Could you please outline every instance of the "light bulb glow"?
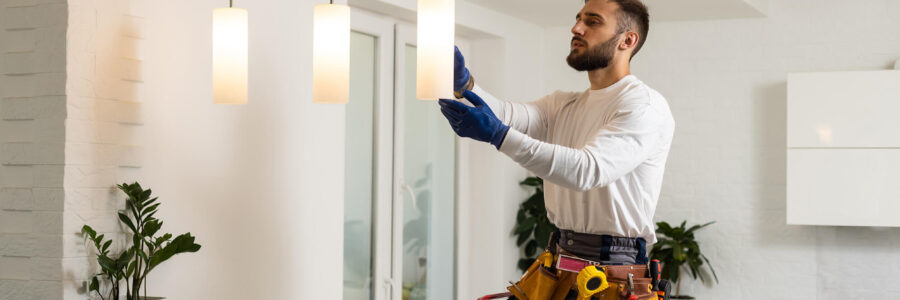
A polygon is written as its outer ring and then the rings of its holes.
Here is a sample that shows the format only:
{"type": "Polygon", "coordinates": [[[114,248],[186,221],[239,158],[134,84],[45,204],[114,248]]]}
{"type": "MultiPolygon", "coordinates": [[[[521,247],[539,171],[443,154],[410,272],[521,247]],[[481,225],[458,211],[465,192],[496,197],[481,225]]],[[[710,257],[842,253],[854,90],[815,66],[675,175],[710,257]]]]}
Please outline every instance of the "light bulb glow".
{"type": "Polygon", "coordinates": [[[350,52],[350,10],[348,6],[336,4],[323,4],[314,6],[313,69],[313,99],[315,103],[349,103],[349,82],[350,72],[349,68],[350,52]]]}
{"type": "Polygon", "coordinates": [[[248,87],[248,11],[240,8],[215,8],[213,14],[213,96],[215,104],[246,104],[248,87]]]}
{"type": "Polygon", "coordinates": [[[453,68],[455,21],[455,0],[418,0],[417,49],[417,86],[416,91],[417,99],[424,100],[437,100],[441,98],[453,99],[453,68]]]}

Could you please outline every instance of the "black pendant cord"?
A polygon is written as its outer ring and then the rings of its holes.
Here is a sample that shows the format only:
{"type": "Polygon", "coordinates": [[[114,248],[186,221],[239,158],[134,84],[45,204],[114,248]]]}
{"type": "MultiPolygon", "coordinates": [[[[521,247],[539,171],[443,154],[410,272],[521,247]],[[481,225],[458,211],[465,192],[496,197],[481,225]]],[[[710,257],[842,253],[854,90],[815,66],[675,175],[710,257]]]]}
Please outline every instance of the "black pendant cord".
{"type": "Polygon", "coordinates": [[[229,7],[233,7],[233,0],[229,0],[229,7]]]}
{"type": "Polygon", "coordinates": [[[334,4],[334,0],[330,0],[330,4],[334,4]]]}

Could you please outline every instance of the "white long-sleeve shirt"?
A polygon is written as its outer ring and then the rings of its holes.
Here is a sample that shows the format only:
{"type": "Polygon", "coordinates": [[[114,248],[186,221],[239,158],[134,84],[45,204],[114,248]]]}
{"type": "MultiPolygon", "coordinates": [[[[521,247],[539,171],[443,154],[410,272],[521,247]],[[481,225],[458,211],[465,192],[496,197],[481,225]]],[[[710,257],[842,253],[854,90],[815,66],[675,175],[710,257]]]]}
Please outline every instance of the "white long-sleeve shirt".
{"type": "Polygon", "coordinates": [[[531,103],[517,103],[498,100],[477,86],[473,89],[505,124],[511,126],[499,150],[519,164],[544,180],[544,197],[549,219],[559,228],[585,233],[644,238],[649,243],[656,243],[653,217],[659,196],[665,166],[674,133],[674,120],[667,102],[664,97],[631,74],[606,88],[581,92],[555,92],[531,103]]]}

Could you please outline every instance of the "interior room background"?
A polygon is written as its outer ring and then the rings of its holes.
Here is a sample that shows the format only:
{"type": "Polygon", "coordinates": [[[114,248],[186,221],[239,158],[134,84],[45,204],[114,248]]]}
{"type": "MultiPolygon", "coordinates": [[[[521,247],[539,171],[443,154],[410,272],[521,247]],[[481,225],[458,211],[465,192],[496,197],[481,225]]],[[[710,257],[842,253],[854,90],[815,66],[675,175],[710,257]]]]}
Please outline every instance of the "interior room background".
{"type": "MultiPolygon", "coordinates": [[[[227,1],[63,0],[1,0],[0,5],[0,117],[0,140],[3,144],[0,171],[0,299],[32,294],[37,299],[84,299],[82,284],[90,259],[77,233],[85,222],[115,231],[116,220],[110,217],[122,198],[110,188],[118,182],[138,180],[153,189],[164,203],[160,214],[170,232],[192,232],[204,246],[200,253],[161,267],[149,280],[150,288],[170,299],[335,299],[343,293],[346,154],[353,149],[347,139],[349,107],[312,103],[312,8],[323,1],[235,1],[235,5],[249,10],[249,103],[245,106],[220,106],[211,104],[211,11],[227,1]]],[[[754,2],[755,14],[728,17],[696,13],[699,8],[671,14],[651,10],[651,28],[646,45],[634,59],[632,73],[668,98],[677,126],[655,219],[673,222],[718,222],[698,236],[721,281],[712,287],[688,280],[681,288],[702,299],[865,299],[900,292],[900,232],[895,228],[796,226],[785,223],[786,79],[789,72],[874,70],[889,69],[900,56],[900,2],[891,0],[840,1],[774,0],[754,2]]],[[[457,36],[466,43],[467,62],[478,83],[503,100],[529,101],[556,90],[584,90],[588,81],[565,64],[573,17],[582,4],[576,0],[558,1],[572,12],[561,18],[515,6],[515,1],[457,1],[457,36]]],[[[456,195],[453,294],[460,300],[503,290],[508,280],[518,279],[518,250],[511,234],[517,206],[530,193],[517,184],[529,174],[489,146],[460,139],[456,158],[457,184],[466,187],[456,195]]],[[[414,24],[415,0],[351,0],[349,5],[377,22],[414,24]]]]}

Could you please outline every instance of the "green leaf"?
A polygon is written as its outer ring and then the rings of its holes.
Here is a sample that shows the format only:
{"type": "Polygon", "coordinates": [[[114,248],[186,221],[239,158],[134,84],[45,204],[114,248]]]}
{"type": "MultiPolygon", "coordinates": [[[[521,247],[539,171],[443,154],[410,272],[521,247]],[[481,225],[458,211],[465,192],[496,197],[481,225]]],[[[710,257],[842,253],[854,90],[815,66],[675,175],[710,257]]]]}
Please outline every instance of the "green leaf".
{"type": "Polygon", "coordinates": [[[155,212],[157,207],[161,204],[159,203],[157,203],[143,209],[141,213],[143,214],[141,215],[151,212],[155,212]]]}
{"type": "Polygon", "coordinates": [[[536,253],[537,247],[537,243],[535,240],[531,240],[526,244],[525,248],[525,252],[526,256],[531,257],[535,255],[536,253]]]}
{"type": "Polygon", "coordinates": [[[99,283],[97,279],[97,276],[93,276],[89,287],[89,291],[98,291],[99,293],[99,283]]]}
{"type": "Polygon", "coordinates": [[[130,249],[126,251],[115,261],[115,265],[117,266],[117,270],[123,269],[127,264],[134,256],[134,252],[136,252],[132,249],[130,249]]]}
{"type": "Polygon", "coordinates": [[[87,235],[91,238],[93,239],[96,235],[96,231],[93,230],[90,226],[86,225],[85,224],[82,228],[82,233],[87,235]]]}
{"type": "Polygon", "coordinates": [[[158,197],[155,197],[151,199],[144,203],[145,206],[149,206],[156,202],[158,199],[158,197]]]}
{"type": "Polygon", "coordinates": [[[524,222],[520,223],[518,227],[515,230],[514,234],[518,235],[524,232],[528,232],[532,230],[537,220],[536,218],[529,218],[524,221],[524,222]]]}
{"type": "Polygon", "coordinates": [[[142,204],[146,202],[149,198],[152,192],[151,189],[148,189],[141,192],[140,193],[137,200],[138,200],[138,202],[142,204]]]}
{"type": "Polygon", "coordinates": [[[540,178],[536,177],[529,177],[524,180],[520,182],[520,185],[533,186],[538,186],[542,184],[542,180],[540,178]]]}
{"type": "Polygon", "coordinates": [[[658,222],[657,225],[657,233],[668,235],[672,232],[672,229],[670,225],[666,222],[658,222]]]}
{"type": "Polygon", "coordinates": [[[142,261],[149,261],[149,259],[146,253],[142,251],[137,251],[138,256],[144,260],[142,261]]]}
{"type": "Polygon", "coordinates": [[[156,232],[160,229],[162,225],[162,221],[161,221],[154,219],[145,224],[142,231],[142,235],[145,236],[150,237],[154,236],[156,232]]]}
{"type": "Polygon", "coordinates": [[[537,194],[530,196],[527,200],[522,203],[522,208],[533,216],[540,215],[536,213],[539,209],[539,206],[543,204],[543,199],[540,195],[537,194]]]}
{"type": "Polygon", "coordinates": [[[517,246],[522,246],[531,236],[530,232],[523,232],[518,235],[517,242],[517,246]]]}
{"type": "Polygon", "coordinates": [[[104,273],[111,274],[116,273],[114,272],[118,269],[115,267],[115,261],[109,257],[102,255],[103,256],[98,256],[98,264],[100,264],[101,268],[104,272],[104,273]]]}
{"type": "Polygon", "coordinates": [[[128,266],[126,273],[126,277],[131,277],[131,276],[135,270],[136,265],[137,261],[135,260],[133,260],[128,266]]]}
{"type": "Polygon", "coordinates": [[[131,219],[130,219],[123,213],[119,212],[118,214],[119,218],[127,227],[133,231],[131,232],[137,232],[137,230],[131,219]]]}
{"type": "Polygon", "coordinates": [[[107,251],[112,242],[112,240],[110,240],[105,243],[104,243],[102,247],[101,252],[103,252],[107,251]]]}
{"type": "Polygon", "coordinates": [[[685,257],[683,250],[681,247],[673,247],[673,259],[677,262],[683,262],[685,257]]]}
{"type": "Polygon", "coordinates": [[[700,229],[715,223],[715,221],[713,221],[705,224],[699,225],[695,225],[690,228],[691,229],[686,230],[686,233],[690,233],[689,234],[696,230],[700,229]]]}
{"type": "Polygon", "coordinates": [[[701,254],[701,258],[702,257],[705,262],[706,260],[707,265],[709,269],[713,275],[717,284],[719,281],[716,273],[714,269],[709,262],[709,261],[706,256],[701,254]]]}
{"type": "Polygon", "coordinates": [[[163,235],[163,236],[156,239],[155,245],[158,247],[164,242],[170,239],[173,236],[169,233],[167,233],[163,235]]]}
{"type": "Polygon", "coordinates": [[[195,238],[188,233],[186,233],[178,236],[150,257],[148,267],[151,269],[175,255],[180,253],[191,252],[197,252],[201,247],[200,245],[194,243],[195,238]]]}
{"type": "Polygon", "coordinates": [[[545,221],[537,224],[535,228],[534,233],[535,239],[540,247],[545,248],[548,244],[550,235],[555,228],[549,221],[545,221]]]}

